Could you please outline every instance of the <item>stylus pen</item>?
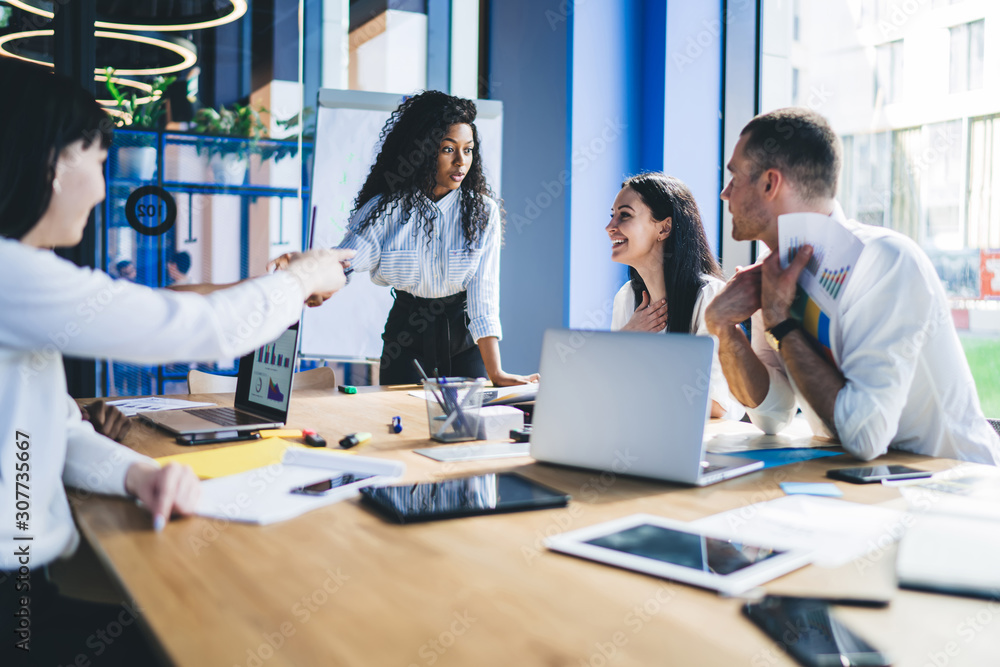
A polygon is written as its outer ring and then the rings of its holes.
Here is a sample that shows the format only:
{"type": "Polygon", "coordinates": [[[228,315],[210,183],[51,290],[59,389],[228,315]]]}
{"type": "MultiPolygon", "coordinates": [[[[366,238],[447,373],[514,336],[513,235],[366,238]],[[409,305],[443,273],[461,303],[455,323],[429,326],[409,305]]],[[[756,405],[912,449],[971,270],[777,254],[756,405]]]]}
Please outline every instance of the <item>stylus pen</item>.
{"type": "Polygon", "coordinates": [[[436,401],[444,413],[448,414],[449,412],[442,400],[434,389],[434,385],[430,381],[421,365],[417,359],[413,359],[413,364],[424,381],[426,387],[430,387],[430,390],[436,401]]]}
{"type": "Polygon", "coordinates": [[[417,359],[413,359],[413,364],[425,382],[425,387],[431,387],[431,392],[442,411],[445,417],[457,411],[455,416],[458,420],[463,431],[466,430],[466,424],[460,408],[457,404],[452,408],[452,404],[444,388],[440,386],[440,380],[432,384],[421,365],[417,359]],[[434,388],[435,384],[440,391],[440,398],[434,388]]]}

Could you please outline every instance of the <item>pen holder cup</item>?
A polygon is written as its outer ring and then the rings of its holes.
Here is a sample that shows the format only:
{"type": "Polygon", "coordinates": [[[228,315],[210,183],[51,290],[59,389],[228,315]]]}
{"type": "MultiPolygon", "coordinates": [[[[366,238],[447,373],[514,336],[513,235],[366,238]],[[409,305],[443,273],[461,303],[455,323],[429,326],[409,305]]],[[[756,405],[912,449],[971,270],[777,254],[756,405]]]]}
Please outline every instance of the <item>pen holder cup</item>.
{"type": "Polygon", "coordinates": [[[453,442],[473,440],[477,437],[485,378],[454,378],[432,379],[424,381],[424,389],[432,394],[427,401],[429,431],[431,439],[441,442],[453,442]]]}

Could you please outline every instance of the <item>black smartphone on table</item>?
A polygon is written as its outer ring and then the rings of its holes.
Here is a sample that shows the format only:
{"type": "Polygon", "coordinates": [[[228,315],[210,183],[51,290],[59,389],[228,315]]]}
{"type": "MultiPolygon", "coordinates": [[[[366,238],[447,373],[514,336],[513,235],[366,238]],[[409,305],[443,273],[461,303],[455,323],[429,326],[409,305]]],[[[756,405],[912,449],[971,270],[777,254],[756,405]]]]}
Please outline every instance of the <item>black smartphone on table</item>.
{"type": "Polygon", "coordinates": [[[830,612],[830,605],[821,600],[778,596],[767,596],[758,602],[745,604],[743,613],[775,641],[800,664],[809,667],[842,667],[846,665],[862,667],[885,667],[892,664],[887,655],[873,647],[836,619],[830,612]]]}
{"type": "Polygon", "coordinates": [[[858,484],[875,483],[884,480],[898,480],[928,478],[932,476],[931,472],[917,469],[902,465],[879,465],[850,468],[833,469],[826,472],[828,477],[842,481],[858,484]]]}
{"type": "Polygon", "coordinates": [[[373,475],[357,475],[350,473],[345,473],[340,475],[308,485],[291,489],[290,492],[303,495],[320,496],[325,495],[330,492],[356,482],[370,478],[373,475]]]}
{"type": "Polygon", "coordinates": [[[378,487],[367,487],[361,490],[362,500],[390,520],[401,523],[489,514],[563,507],[569,502],[570,496],[512,472],[505,472],[450,479],[435,482],[378,487]]]}

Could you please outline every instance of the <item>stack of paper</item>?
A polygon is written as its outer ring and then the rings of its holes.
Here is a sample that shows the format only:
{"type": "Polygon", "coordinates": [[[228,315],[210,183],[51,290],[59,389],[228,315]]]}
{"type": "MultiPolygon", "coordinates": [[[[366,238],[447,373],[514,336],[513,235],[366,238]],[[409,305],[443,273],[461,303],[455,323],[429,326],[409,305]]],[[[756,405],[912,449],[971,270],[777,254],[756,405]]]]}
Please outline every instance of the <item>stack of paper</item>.
{"type": "Polygon", "coordinates": [[[778,220],[779,234],[779,255],[783,269],[787,267],[803,245],[812,245],[813,254],[798,280],[799,293],[792,305],[792,314],[802,322],[804,328],[824,349],[830,359],[834,359],[834,342],[830,333],[836,321],[838,303],[844,293],[864,246],[862,242],[842,224],[829,216],[813,213],[795,213],[780,216],[778,220]]]}
{"type": "Polygon", "coordinates": [[[284,520],[356,495],[360,488],[376,484],[385,484],[396,480],[405,472],[405,466],[401,462],[346,454],[320,449],[288,447],[279,463],[202,482],[202,494],[195,513],[202,516],[240,522],[267,524],[284,520]],[[336,477],[344,473],[348,473],[364,478],[318,496],[291,493],[292,489],[313,484],[336,477]]]}
{"type": "MultiPolygon", "coordinates": [[[[964,465],[936,474],[931,478],[900,487],[901,492],[911,509],[918,511],[995,520],[1000,520],[1000,469],[978,465],[964,465]]],[[[1000,533],[1000,524],[994,528],[1000,533]]]]}
{"type": "Polygon", "coordinates": [[[779,498],[706,517],[692,523],[702,528],[721,532],[743,541],[771,544],[782,548],[812,551],[814,556],[813,562],[824,567],[838,567],[874,551],[878,551],[893,543],[903,533],[902,513],[894,510],[829,498],[794,495],[779,498]]]}

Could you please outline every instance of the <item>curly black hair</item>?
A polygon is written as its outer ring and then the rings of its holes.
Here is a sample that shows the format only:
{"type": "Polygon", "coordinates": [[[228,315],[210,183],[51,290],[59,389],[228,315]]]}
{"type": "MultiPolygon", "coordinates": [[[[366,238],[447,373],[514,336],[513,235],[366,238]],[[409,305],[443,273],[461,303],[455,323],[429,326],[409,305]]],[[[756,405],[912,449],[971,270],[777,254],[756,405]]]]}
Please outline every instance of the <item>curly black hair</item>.
{"type": "Polygon", "coordinates": [[[380,149],[366,181],[354,202],[353,215],[375,196],[382,195],[378,203],[357,223],[357,231],[363,231],[388,212],[399,209],[405,213],[404,225],[415,212],[422,221],[428,240],[433,236],[435,209],[430,198],[436,183],[437,159],[440,143],[452,125],[465,123],[471,127],[474,141],[472,162],[460,187],[462,225],[467,247],[471,248],[487,228],[489,217],[486,198],[495,198],[485,178],[482,165],[479,134],[475,124],[477,110],[473,101],[430,90],[406,99],[391,115],[379,134],[380,149]]]}

